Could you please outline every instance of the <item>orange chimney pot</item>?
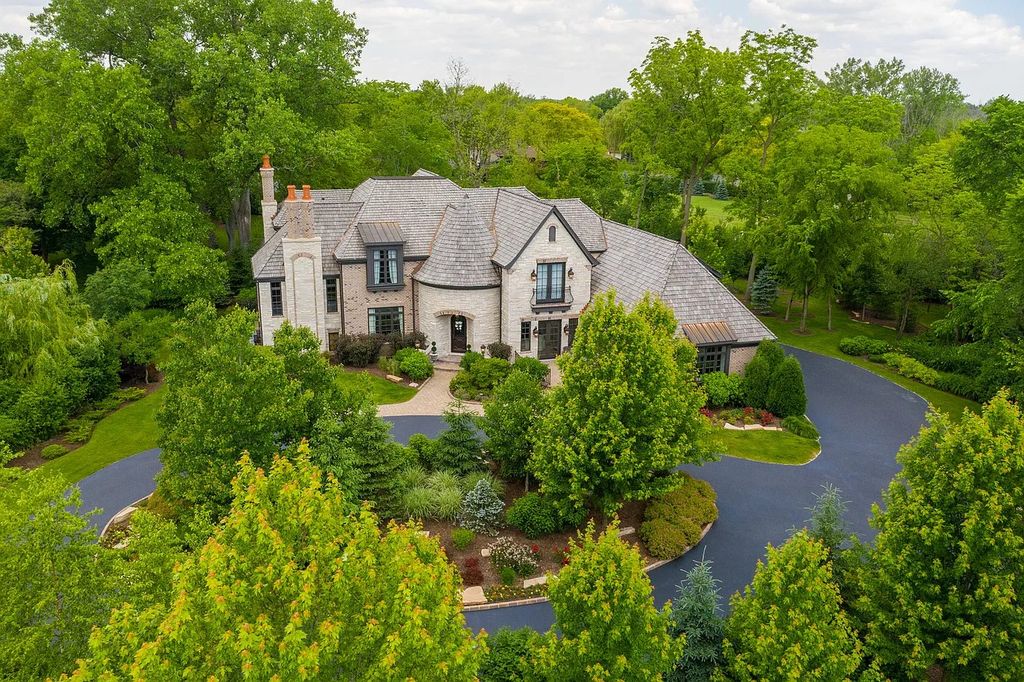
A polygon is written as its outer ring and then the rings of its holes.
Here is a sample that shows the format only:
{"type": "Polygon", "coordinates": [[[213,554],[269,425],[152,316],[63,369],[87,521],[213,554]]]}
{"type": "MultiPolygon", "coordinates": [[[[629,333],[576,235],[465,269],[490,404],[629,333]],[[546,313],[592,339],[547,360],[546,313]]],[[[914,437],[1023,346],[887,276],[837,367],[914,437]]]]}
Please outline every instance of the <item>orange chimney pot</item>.
{"type": "Polygon", "coordinates": [[[269,155],[265,154],[262,157],[262,168],[267,169],[271,169],[270,159],[269,155]]]}
{"type": "Polygon", "coordinates": [[[311,190],[310,185],[302,185],[302,200],[312,200],[311,194],[311,190]]]}
{"type": "Polygon", "coordinates": [[[287,201],[294,201],[297,199],[296,194],[296,189],[295,185],[287,185],[287,201]]]}

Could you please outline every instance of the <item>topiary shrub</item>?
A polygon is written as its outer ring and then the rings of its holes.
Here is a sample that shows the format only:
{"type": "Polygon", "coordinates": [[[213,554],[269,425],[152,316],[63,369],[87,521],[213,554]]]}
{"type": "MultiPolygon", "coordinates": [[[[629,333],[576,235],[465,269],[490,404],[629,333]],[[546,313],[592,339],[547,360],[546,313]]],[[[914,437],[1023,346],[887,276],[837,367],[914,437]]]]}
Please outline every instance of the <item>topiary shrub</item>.
{"type": "Polygon", "coordinates": [[[890,344],[883,340],[857,335],[858,336],[846,337],[840,340],[839,349],[845,354],[853,356],[860,356],[881,355],[891,350],[890,344]]]}
{"type": "Polygon", "coordinates": [[[801,367],[795,357],[786,357],[771,377],[767,399],[767,403],[764,407],[776,415],[783,417],[802,415],[806,410],[806,396],[801,367]]]}
{"type": "Polygon", "coordinates": [[[701,380],[708,397],[707,405],[712,408],[719,408],[735,404],[741,397],[743,380],[741,376],[726,374],[722,372],[713,372],[702,375],[701,380]]]}
{"type": "Polygon", "coordinates": [[[457,528],[452,531],[452,542],[454,547],[459,550],[464,550],[470,546],[475,539],[476,535],[473,531],[461,528],[457,528]]]}
{"type": "Polygon", "coordinates": [[[513,585],[516,579],[516,572],[511,566],[504,566],[499,569],[499,573],[502,584],[509,586],[513,585]]]}
{"type": "Polygon", "coordinates": [[[491,358],[496,358],[508,361],[512,358],[512,347],[508,344],[499,341],[495,341],[487,345],[486,347],[488,354],[491,358]]]}
{"type": "Polygon", "coordinates": [[[504,504],[495,494],[493,488],[487,480],[482,479],[463,497],[459,519],[460,526],[482,534],[495,535],[500,522],[501,515],[504,510],[504,504]]]}
{"type": "Polygon", "coordinates": [[[777,368],[785,358],[785,354],[781,346],[773,340],[763,340],[759,344],[754,357],[748,364],[745,369],[742,382],[742,392],[746,403],[752,407],[771,409],[767,403],[772,376],[777,368]]]}
{"type": "Polygon", "coordinates": [[[715,493],[708,483],[685,474],[678,474],[678,485],[649,503],[644,514],[644,520],[638,532],[652,556],[659,558],[673,558],[699,541],[703,526],[717,519],[717,509],[714,504],[715,493]]]}
{"type": "Polygon", "coordinates": [[[398,366],[401,373],[404,374],[414,381],[421,381],[431,376],[434,370],[433,365],[427,355],[417,350],[409,348],[398,350],[394,358],[398,362],[398,366]]]}
{"type": "Polygon", "coordinates": [[[40,453],[42,458],[46,460],[51,460],[64,455],[69,451],[65,446],[58,444],[50,444],[52,445],[45,446],[40,453]]]}
{"type": "Polygon", "coordinates": [[[819,438],[819,433],[813,424],[804,416],[793,415],[785,418],[782,421],[783,428],[800,437],[816,440],[819,438]]]}
{"type": "Polygon", "coordinates": [[[530,539],[537,538],[557,532],[562,526],[559,516],[553,505],[549,504],[545,497],[537,493],[529,493],[513,501],[506,512],[506,520],[509,525],[521,531],[530,539]]]}

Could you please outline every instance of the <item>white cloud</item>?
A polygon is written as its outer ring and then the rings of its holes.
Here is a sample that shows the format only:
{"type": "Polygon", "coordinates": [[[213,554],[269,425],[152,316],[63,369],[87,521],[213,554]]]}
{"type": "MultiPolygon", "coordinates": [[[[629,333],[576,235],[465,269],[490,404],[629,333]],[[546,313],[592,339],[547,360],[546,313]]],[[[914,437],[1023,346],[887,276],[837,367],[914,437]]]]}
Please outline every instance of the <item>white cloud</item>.
{"type": "Polygon", "coordinates": [[[818,39],[819,48],[816,54],[816,65],[821,71],[851,56],[870,59],[900,57],[909,67],[932,66],[951,73],[960,79],[964,90],[972,101],[980,102],[1002,93],[1024,97],[1024,35],[1020,27],[995,14],[976,14],[962,8],[957,0],[833,0],[829,3],[810,0],[751,0],[749,4],[751,19],[773,24],[785,23],[818,39]]]}

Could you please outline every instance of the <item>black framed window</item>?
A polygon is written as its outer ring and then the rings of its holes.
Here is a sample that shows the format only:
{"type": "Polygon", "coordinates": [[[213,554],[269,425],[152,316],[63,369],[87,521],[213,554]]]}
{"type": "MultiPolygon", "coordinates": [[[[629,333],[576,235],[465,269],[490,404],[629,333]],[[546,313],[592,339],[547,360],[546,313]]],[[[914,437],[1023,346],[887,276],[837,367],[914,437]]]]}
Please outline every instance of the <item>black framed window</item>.
{"type": "Polygon", "coordinates": [[[573,344],[575,335],[579,322],[579,318],[570,318],[567,325],[568,327],[568,347],[571,348],[573,344]]]}
{"type": "Polygon", "coordinates": [[[402,273],[402,257],[401,248],[397,246],[390,246],[386,247],[374,247],[369,249],[368,268],[368,286],[380,288],[397,288],[403,286],[402,273]]]}
{"type": "Polygon", "coordinates": [[[537,276],[536,299],[537,303],[562,302],[565,297],[565,262],[556,262],[554,263],[540,263],[537,267],[537,276]]]}
{"type": "Polygon", "coordinates": [[[557,231],[556,226],[552,225],[553,226],[549,226],[548,237],[549,242],[556,242],[556,237],[557,231]]]}
{"type": "Polygon", "coordinates": [[[726,371],[729,348],[724,345],[711,345],[709,346],[698,346],[697,351],[696,365],[699,373],[722,372],[726,371]]]}
{"type": "Polygon", "coordinates": [[[392,307],[372,308],[368,309],[368,326],[370,334],[380,334],[384,335],[397,332],[400,333],[404,332],[404,308],[400,306],[396,307],[392,307]]]}
{"type": "Polygon", "coordinates": [[[531,350],[532,323],[529,321],[521,321],[520,346],[520,352],[527,352],[531,350]]]}
{"type": "Polygon", "coordinates": [[[329,278],[325,280],[326,306],[326,311],[329,313],[338,313],[338,278],[329,278]]]}
{"type": "Polygon", "coordinates": [[[328,349],[333,352],[337,350],[338,343],[340,336],[340,332],[334,331],[328,331],[328,349]]]}
{"type": "Polygon", "coordinates": [[[283,284],[280,282],[271,282],[270,285],[271,311],[271,316],[283,316],[283,284]]]}

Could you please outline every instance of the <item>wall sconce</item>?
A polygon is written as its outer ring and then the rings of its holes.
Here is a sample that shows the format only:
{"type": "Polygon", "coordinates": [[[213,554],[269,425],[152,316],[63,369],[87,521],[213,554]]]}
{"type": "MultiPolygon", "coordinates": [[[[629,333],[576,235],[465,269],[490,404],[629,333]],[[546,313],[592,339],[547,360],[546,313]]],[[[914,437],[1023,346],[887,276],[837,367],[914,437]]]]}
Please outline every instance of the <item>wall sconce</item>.
{"type": "Polygon", "coordinates": [[[531,275],[530,274],[531,281],[536,281],[537,277],[536,269],[532,270],[531,275]]]}
{"type": "Polygon", "coordinates": [[[539,326],[534,325],[532,328],[533,329],[532,333],[534,337],[538,337],[539,335],[539,326]]]}
{"type": "Polygon", "coordinates": [[[563,331],[564,335],[568,336],[569,334],[569,327],[567,324],[563,327],[563,331]]]}
{"type": "Polygon", "coordinates": [[[574,273],[573,268],[570,267],[567,274],[568,278],[572,279],[574,277],[574,273]]]}

